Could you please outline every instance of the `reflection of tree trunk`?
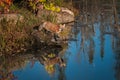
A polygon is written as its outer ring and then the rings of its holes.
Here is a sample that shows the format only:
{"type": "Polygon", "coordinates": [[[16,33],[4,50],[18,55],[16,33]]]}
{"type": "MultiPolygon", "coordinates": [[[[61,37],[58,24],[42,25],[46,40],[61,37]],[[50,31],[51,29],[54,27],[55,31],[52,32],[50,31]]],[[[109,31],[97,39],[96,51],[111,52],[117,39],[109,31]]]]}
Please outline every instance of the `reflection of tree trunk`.
{"type": "Polygon", "coordinates": [[[87,18],[88,18],[87,15],[88,11],[87,10],[88,6],[87,8],[87,0],[86,1],[86,25],[88,21],[87,18]]]}
{"type": "Polygon", "coordinates": [[[66,80],[65,72],[65,68],[59,68],[59,74],[58,79],[61,80],[66,80]]]}
{"type": "Polygon", "coordinates": [[[94,19],[95,14],[93,13],[95,13],[94,10],[95,5],[94,4],[94,0],[93,0],[91,4],[92,4],[91,8],[92,6],[91,11],[92,15],[91,13],[92,17],[91,16],[92,20],[90,21],[92,21],[92,25],[93,25],[95,20],[94,19]]]}
{"type": "Polygon", "coordinates": [[[104,57],[104,35],[103,34],[105,29],[104,22],[104,18],[101,14],[101,18],[100,23],[101,21],[100,32],[101,32],[100,37],[101,44],[100,45],[101,47],[100,50],[101,48],[100,53],[101,59],[105,58],[104,57]]]}
{"type": "Polygon", "coordinates": [[[89,63],[92,64],[94,59],[94,43],[93,39],[90,39],[89,51],[88,56],[89,54],[89,63]]]}
{"type": "MultiPolygon", "coordinates": [[[[116,80],[120,80],[120,51],[118,51],[115,57],[116,57],[116,61],[115,68],[115,76],[116,80]]],[[[120,45],[119,44],[119,46],[120,46],[120,45]]]]}
{"type": "Polygon", "coordinates": [[[104,57],[104,37],[101,33],[101,50],[100,55],[102,60],[104,57]]]}
{"type": "Polygon", "coordinates": [[[114,17],[114,24],[118,25],[118,19],[116,6],[116,0],[113,0],[113,5],[114,17]]]}

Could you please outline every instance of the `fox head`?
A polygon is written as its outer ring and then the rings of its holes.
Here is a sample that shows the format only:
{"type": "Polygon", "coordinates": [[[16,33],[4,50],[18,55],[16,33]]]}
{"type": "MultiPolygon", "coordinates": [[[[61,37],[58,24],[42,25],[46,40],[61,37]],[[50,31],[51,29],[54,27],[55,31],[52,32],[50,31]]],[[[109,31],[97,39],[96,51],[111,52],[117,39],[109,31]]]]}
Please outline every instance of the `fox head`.
{"type": "Polygon", "coordinates": [[[63,32],[64,27],[65,29],[65,24],[62,25],[62,24],[59,25],[60,29],[59,27],[59,32],[58,32],[59,34],[62,30],[63,32]]]}

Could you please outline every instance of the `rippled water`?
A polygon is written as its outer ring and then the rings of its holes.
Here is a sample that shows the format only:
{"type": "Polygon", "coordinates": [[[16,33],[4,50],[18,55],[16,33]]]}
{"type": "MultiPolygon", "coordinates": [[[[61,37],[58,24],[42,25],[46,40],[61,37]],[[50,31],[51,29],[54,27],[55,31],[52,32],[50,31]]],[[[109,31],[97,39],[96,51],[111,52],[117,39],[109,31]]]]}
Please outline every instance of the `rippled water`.
{"type": "MultiPolygon", "coordinates": [[[[92,18],[91,15],[93,13],[89,14],[87,18],[89,20],[84,19],[82,20],[80,16],[83,16],[83,18],[86,18],[86,15],[81,15],[77,16],[77,18],[75,24],[74,24],[72,33],[73,33],[72,37],[78,40],[76,41],[69,41],[68,46],[63,49],[50,47],[52,49],[48,52],[46,47],[45,52],[46,53],[53,53],[58,54],[52,59],[48,59],[47,60],[48,56],[47,54],[43,55],[41,55],[42,51],[36,52],[37,55],[28,54],[24,55],[19,55],[15,57],[8,58],[4,58],[4,57],[0,59],[0,80],[49,80],[120,80],[120,38],[119,33],[116,33],[114,26],[114,24],[113,15],[109,14],[104,16],[96,15],[97,17],[92,18]],[[67,66],[61,66],[61,64],[65,64],[67,66]],[[59,61],[62,60],[62,62],[59,61]]],[[[53,54],[50,55],[54,56],[53,54]]]]}

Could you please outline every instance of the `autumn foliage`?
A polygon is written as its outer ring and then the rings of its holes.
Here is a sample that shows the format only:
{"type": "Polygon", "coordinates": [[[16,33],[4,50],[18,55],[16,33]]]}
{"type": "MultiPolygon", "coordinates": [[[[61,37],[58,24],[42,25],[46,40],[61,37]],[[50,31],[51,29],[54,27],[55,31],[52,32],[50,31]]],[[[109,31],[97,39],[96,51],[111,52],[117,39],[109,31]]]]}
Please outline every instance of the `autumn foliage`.
{"type": "Polygon", "coordinates": [[[0,10],[1,14],[2,12],[6,13],[10,11],[9,9],[13,1],[14,0],[0,0],[0,10]]]}

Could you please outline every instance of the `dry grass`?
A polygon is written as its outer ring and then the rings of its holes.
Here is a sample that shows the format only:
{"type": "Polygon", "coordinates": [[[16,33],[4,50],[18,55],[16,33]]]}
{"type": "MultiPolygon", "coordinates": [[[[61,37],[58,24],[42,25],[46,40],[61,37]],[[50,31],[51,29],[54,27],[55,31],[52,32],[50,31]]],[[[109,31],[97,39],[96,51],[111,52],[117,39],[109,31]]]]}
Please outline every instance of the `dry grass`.
{"type": "Polygon", "coordinates": [[[11,54],[21,53],[19,52],[27,51],[25,50],[29,48],[33,45],[31,43],[32,39],[31,35],[30,35],[32,31],[32,27],[35,26],[35,25],[40,23],[40,19],[36,18],[35,15],[30,12],[29,11],[25,9],[21,9],[20,14],[22,14],[23,18],[24,16],[24,21],[23,19],[21,23],[21,21],[17,21],[17,23],[15,24],[12,23],[15,21],[9,20],[9,21],[4,18],[5,19],[0,20],[0,55],[8,54],[12,55],[11,54]]]}

